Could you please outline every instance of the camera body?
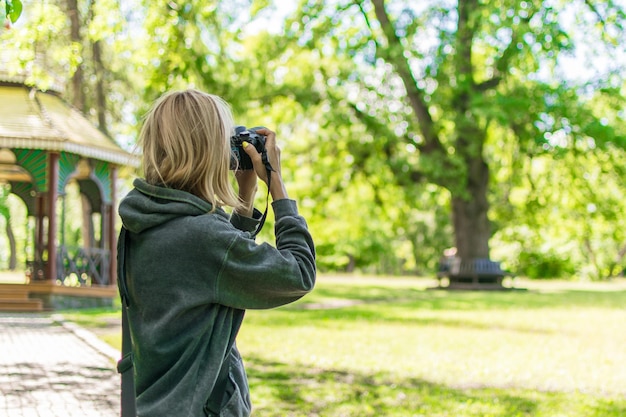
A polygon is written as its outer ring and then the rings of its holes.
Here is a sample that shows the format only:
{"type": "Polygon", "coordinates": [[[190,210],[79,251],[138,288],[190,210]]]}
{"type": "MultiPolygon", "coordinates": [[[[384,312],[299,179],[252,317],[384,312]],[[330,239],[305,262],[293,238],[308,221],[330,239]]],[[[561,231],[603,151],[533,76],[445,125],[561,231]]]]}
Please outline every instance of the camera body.
{"type": "Polygon", "coordinates": [[[230,170],[250,170],[254,168],[250,158],[243,149],[243,142],[245,141],[254,146],[261,155],[264,161],[266,160],[265,137],[263,135],[256,133],[256,129],[261,129],[261,127],[257,127],[248,129],[244,126],[236,126],[234,133],[230,138],[231,146],[231,159],[230,170]]]}

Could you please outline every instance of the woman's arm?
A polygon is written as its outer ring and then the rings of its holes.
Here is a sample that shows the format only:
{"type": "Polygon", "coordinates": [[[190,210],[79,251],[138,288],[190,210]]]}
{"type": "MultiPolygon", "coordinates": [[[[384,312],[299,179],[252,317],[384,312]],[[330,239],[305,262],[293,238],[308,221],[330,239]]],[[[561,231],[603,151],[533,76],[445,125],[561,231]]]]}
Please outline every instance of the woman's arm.
{"type": "Polygon", "coordinates": [[[304,219],[298,213],[295,200],[281,199],[272,203],[275,215],[276,248],[266,243],[258,245],[254,240],[239,235],[231,241],[224,257],[217,280],[217,303],[241,309],[260,309],[277,307],[297,300],[312,290],[316,279],[315,251],[313,241],[304,219]]]}

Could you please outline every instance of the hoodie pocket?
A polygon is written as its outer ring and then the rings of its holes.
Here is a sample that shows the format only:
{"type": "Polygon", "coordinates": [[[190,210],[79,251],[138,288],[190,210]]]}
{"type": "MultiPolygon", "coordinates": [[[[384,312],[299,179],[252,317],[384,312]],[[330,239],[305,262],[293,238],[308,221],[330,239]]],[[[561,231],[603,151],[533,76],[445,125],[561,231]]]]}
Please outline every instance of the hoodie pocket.
{"type": "Polygon", "coordinates": [[[247,379],[242,360],[234,348],[231,354],[231,365],[229,371],[229,375],[226,390],[226,395],[229,395],[218,412],[211,409],[207,403],[204,408],[206,417],[249,417],[251,413],[251,404],[247,379]]]}

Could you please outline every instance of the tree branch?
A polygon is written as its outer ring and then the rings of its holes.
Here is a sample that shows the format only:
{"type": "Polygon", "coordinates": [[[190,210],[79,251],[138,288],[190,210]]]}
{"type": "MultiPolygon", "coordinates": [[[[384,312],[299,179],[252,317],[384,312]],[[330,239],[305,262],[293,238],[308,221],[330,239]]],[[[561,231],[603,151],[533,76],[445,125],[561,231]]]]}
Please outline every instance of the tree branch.
{"type": "Polygon", "coordinates": [[[584,0],[585,3],[598,18],[599,22],[601,23],[603,27],[606,26],[606,21],[604,17],[603,17],[595,6],[590,0],[584,0]]]}
{"type": "Polygon", "coordinates": [[[477,84],[474,88],[475,91],[482,92],[492,89],[498,86],[502,79],[500,76],[495,76],[481,83],[477,84]]]}
{"type": "MultiPolygon", "coordinates": [[[[396,166],[392,163],[395,152],[389,141],[387,141],[384,146],[383,149],[391,170],[397,178],[397,183],[404,186],[420,182],[424,179],[424,175],[418,170],[412,167],[408,172],[404,172],[400,167],[396,166]]],[[[369,115],[361,110],[353,103],[349,103],[350,108],[352,109],[355,115],[361,122],[367,126],[375,126],[375,130],[384,131],[386,136],[390,137],[394,137],[396,134],[377,118],[369,115]]],[[[365,153],[365,157],[376,156],[380,155],[374,155],[374,148],[370,147],[368,152],[365,153]]]]}
{"type": "Polygon", "coordinates": [[[473,85],[472,48],[475,28],[474,28],[470,18],[471,13],[476,7],[476,0],[458,0],[458,14],[457,37],[456,50],[457,48],[456,59],[456,63],[457,77],[464,79],[469,85],[473,85]]]}
{"type": "MultiPolygon", "coordinates": [[[[517,53],[519,40],[519,31],[515,29],[520,29],[517,26],[512,32],[510,41],[500,56],[496,61],[494,65],[494,76],[490,79],[476,86],[476,91],[484,91],[496,87],[502,80],[508,71],[512,57],[517,53]]],[[[529,15],[524,18],[520,17],[522,23],[528,24],[536,12],[527,14],[529,15]]]]}
{"type": "Polygon", "coordinates": [[[374,35],[374,31],[367,13],[363,7],[363,2],[360,0],[355,0],[355,3],[358,7],[360,11],[371,34],[371,38],[376,46],[377,50],[379,48],[379,44],[377,40],[374,35]]]}
{"type": "Polygon", "coordinates": [[[424,93],[418,87],[407,60],[403,54],[404,51],[400,39],[397,35],[393,26],[385,9],[384,0],[371,0],[374,6],[376,17],[380,24],[387,42],[387,49],[377,49],[394,68],[402,80],[405,87],[410,104],[418,120],[421,132],[424,139],[424,143],[418,147],[422,153],[431,153],[438,150],[443,150],[442,145],[435,131],[434,123],[424,99],[424,93]]]}

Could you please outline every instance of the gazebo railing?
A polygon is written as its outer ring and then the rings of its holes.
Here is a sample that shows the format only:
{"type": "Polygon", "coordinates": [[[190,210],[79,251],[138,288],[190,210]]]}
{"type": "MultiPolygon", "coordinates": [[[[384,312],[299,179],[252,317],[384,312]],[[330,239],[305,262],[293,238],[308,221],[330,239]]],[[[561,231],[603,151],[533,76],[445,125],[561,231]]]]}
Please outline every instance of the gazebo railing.
{"type": "Polygon", "coordinates": [[[70,247],[63,245],[58,248],[57,257],[57,278],[63,285],[70,286],[87,286],[110,285],[110,251],[104,249],[94,248],[70,247]]]}
{"type": "MultiPolygon", "coordinates": [[[[110,251],[103,249],[93,248],[71,247],[61,245],[57,250],[56,281],[62,285],[67,286],[82,287],[97,286],[107,286],[111,284],[110,263],[110,251]]],[[[31,282],[37,282],[46,281],[47,261],[27,261],[27,274],[30,278],[31,282]]]]}

